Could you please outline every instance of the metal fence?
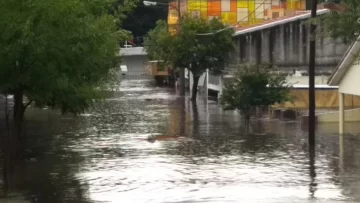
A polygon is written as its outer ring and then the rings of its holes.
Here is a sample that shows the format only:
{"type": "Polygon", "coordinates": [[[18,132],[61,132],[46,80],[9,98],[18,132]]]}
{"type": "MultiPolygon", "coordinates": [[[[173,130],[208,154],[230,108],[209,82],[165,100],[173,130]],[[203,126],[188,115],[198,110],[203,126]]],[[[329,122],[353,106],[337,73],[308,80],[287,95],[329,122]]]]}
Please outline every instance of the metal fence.
{"type": "Polygon", "coordinates": [[[130,78],[129,76],[131,76],[131,78],[148,78],[151,77],[147,75],[145,69],[146,64],[148,60],[146,55],[135,55],[131,56],[123,56],[121,64],[124,65],[128,66],[127,67],[126,77],[130,78]]]}

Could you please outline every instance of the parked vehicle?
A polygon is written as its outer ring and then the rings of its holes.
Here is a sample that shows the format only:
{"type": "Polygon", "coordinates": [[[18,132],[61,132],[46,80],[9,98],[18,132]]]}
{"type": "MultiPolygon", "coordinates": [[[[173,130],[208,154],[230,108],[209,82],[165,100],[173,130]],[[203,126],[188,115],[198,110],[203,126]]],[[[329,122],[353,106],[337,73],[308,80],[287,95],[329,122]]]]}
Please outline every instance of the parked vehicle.
{"type": "Polygon", "coordinates": [[[127,66],[125,65],[120,65],[120,68],[122,75],[126,75],[128,71],[127,66]]]}
{"type": "Polygon", "coordinates": [[[167,84],[168,85],[173,86],[175,83],[176,78],[174,76],[174,72],[171,66],[162,60],[157,60],[153,61],[149,61],[146,65],[145,69],[147,74],[153,76],[159,85],[167,84]]]}

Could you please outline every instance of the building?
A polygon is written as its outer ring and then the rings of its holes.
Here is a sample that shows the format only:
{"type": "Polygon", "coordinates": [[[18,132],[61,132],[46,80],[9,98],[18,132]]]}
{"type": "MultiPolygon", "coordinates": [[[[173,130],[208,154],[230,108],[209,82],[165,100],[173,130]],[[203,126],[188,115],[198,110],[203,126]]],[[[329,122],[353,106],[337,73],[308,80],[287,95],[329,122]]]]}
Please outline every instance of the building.
{"type": "Polygon", "coordinates": [[[360,109],[353,109],[345,111],[346,100],[344,98],[349,95],[357,97],[360,96],[360,80],[357,78],[360,74],[360,43],[359,39],[355,41],[345,53],[343,58],[329,79],[328,84],[331,86],[338,86],[339,102],[339,110],[338,114],[339,128],[339,133],[342,134],[345,132],[344,125],[344,121],[360,121],[360,109]]]}
{"type": "MultiPolygon", "coordinates": [[[[181,13],[188,13],[193,16],[198,16],[206,19],[219,18],[226,24],[236,26],[256,24],[270,19],[282,17],[293,14],[295,11],[308,10],[310,0],[180,0],[180,9],[181,13]]],[[[170,2],[168,20],[168,24],[174,26],[178,24],[178,18],[177,5],[178,1],[170,2]]]]}

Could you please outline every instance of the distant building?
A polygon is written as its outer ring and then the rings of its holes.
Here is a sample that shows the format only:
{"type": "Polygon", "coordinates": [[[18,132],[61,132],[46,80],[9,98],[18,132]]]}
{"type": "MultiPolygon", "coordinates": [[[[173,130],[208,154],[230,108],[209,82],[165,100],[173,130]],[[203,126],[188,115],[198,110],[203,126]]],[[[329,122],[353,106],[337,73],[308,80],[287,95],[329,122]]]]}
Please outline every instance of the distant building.
{"type": "MultiPolygon", "coordinates": [[[[219,18],[226,24],[233,25],[249,25],[262,22],[262,21],[294,14],[297,11],[308,10],[307,5],[309,5],[310,0],[180,0],[180,9],[181,13],[188,13],[193,16],[197,16],[208,19],[219,18]]],[[[168,24],[171,25],[177,25],[178,14],[174,7],[178,7],[177,1],[173,1],[169,7],[168,24]]]]}

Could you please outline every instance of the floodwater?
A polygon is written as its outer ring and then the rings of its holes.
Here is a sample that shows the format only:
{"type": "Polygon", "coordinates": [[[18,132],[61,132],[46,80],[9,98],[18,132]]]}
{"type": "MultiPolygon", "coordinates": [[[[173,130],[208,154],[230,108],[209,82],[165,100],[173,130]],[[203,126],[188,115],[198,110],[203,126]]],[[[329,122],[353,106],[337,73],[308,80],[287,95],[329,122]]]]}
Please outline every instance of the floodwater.
{"type": "MultiPolygon", "coordinates": [[[[95,108],[77,118],[70,116],[60,116],[48,110],[30,110],[27,115],[28,119],[27,126],[28,147],[25,161],[16,162],[11,185],[10,197],[0,199],[0,202],[79,203],[149,203],[211,202],[276,203],[360,202],[360,137],[353,135],[340,137],[332,133],[337,131],[337,124],[329,124],[318,126],[316,153],[309,155],[306,134],[297,122],[281,122],[274,120],[263,119],[253,124],[253,134],[244,135],[239,114],[232,112],[223,112],[215,102],[206,102],[200,98],[196,106],[176,96],[174,90],[153,86],[150,80],[123,80],[120,90],[95,108]],[[149,142],[148,136],[157,137],[149,142]]],[[[360,132],[358,124],[347,125],[354,131],[360,132]]]]}

